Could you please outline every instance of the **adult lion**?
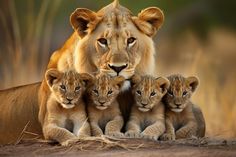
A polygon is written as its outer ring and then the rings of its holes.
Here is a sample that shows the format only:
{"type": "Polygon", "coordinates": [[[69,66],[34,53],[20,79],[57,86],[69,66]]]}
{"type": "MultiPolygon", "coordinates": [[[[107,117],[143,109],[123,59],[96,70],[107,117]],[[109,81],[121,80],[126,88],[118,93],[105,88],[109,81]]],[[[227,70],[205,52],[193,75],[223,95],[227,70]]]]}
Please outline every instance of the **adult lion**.
{"type": "MultiPolygon", "coordinates": [[[[84,72],[91,73],[100,71],[109,74],[113,76],[117,75],[121,75],[128,79],[135,73],[144,74],[150,74],[154,75],[155,69],[155,48],[152,38],[163,23],[164,19],[164,15],[160,9],[155,7],[146,8],[139,13],[138,16],[134,16],[128,9],[120,5],[117,0],[114,1],[114,2],[107,6],[96,12],[83,8],[76,9],[71,16],[71,24],[75,31],[60,50],[56,51],[51,57],[47,68],[56,68],[61,71],[74,68],[79,72],[84,72]]],[[[39,123],[44,124],[44,118],[47,113],[45,106],[50,91],[44,79],[41,84],[39,83],[22,87],[11,89],[4,91],[0,91],[0,96],[1,102],[0,109],[0,113],[7,112],[0,115],[0,142],[4,143],[16,140],[19,136],[26,124],[30,122],[27,130],[41,134],[41,128],[39,123]],[[5,105],[9,105],[6,109],[5,105]],[[36,119],[38,115],[39,121],[36,119]],[[24,116],[28,114],[30,116],[24,116]]],[[[130,94],[129,90],[125,90],[119,97],[119,102],[121,105],[122,112],[126,120],[130,107],[130,94]]]]}
{"type": "MultiPolygon", "coordinates": [[[[72,27],[74,28],[75,32],[61,49],[53,54],[48,64],[48,68],[56,68],[61,71],[63,71],[71,68],[75,68],[77,72],[84,73],[102,72],[114,76],[121,75],[128,79],[135,73],[144,74],[150,74],[154,75],[155,67],[155,48],[152,38],[163,23],[164,16],[160,8],[152,7],[145,9],[138,14],[138,16],[133,16],[131,12],[126,8],[120,5],[117,0],[112,3],[97,12],[82,8],[76,9],[72,14],[70,19],[72,27]]],[[[49,89],[44,80],[39,93],[40,110],[39,115],[39,121],[43,124],[45,115],[47,111],[45,107],[46,101],[49,94],[49,89]]],[[[125,90],[119,97],[122,112],[127,120],[127,112],[129,110],[131,102],[123,96],[129,96],[129,90],[125,90]]]]}

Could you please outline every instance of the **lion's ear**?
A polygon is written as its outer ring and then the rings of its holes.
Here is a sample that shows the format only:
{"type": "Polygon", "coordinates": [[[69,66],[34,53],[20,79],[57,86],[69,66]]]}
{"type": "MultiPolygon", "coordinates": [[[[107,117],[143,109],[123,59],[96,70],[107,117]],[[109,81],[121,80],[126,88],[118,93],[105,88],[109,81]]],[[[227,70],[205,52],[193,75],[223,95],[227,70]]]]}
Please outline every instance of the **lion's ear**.
{"type": "Polygon", "coordinates": [[[167,91],[170,85],[170,84],[169,80],[163,77],[160,77],[156,79],[157,83],[161,89],[162,94],[166,94],[167,91]]]}
{"type": "Polygon", "coordinates": [[[86,85],[87,85],[93,82],[94,81],[94,77],[91,75],[87,73],[81,73],[80,75],[82,80],[84,81],[86,85]]]}
{"type": "Polygon", "coordinates": [[[97,24],[98,20],[96,13],[88,9],[84,8],[78,8],[71,14],[70,18],[70,22],[73,28],[78,34],[82,39],[88,32],[93,30],[97,24]]]}
{"type": "Polygon", "coordinates": [[[187,83],[191,88],[192,92],[194,92],[199,84],[199,79],[197,77],[193,76],[187,78],[187,83]]]}
{"type": "Polygon", "coordinates": [[[132,86],[140,82],[141,80],[141,76],[137,74],[134,74],[131,78],[131,84],[132,86]]]}
{"type": "Polygon", "coordinates": [[[122,76],[116,76],[113,81],[114,84],[120,86],[118,87],[122,87],[123,84],[125,80],[126,79],[122,76]]]}
{"type": "Polygon", "coordinates": [[[45,76],[47,83],[49,87],[53,87],[52,86],[55,80],[58,80],[61,76],[63,74],[56,69],[49,69],[48,71],[47,69],[45,76]]]}
{"type": "Polygon", "coordinates": [[[156,7],[150,7],[141,11],[136,18],[134,17],[133,19],[138,28],[146,34],[151,37],[155,35],[157,31],[162,25],[164,21],[164,15],[161,9],[160,9],[156,7]]]}

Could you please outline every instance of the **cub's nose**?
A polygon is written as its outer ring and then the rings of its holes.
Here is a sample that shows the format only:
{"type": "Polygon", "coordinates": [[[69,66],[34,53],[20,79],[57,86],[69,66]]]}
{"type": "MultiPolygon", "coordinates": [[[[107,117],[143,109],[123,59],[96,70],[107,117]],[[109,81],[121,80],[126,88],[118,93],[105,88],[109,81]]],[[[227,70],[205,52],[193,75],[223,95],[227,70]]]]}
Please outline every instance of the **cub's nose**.
{"type": "Polygon", "coordinates": [[[102,105],[105,104],[105,101],[100,101],[98,102],[102,105]]]}
{"type": "Polygon", "coordinates": [[[120,66],[116,66],[109,64],[107,65],[116,72],[119,73],[120,72],[128,66],[127,64],[120,66]]]}
{"type": "Polygon", "coordinates": [[[65,98],[68,99],[66,100],[70,102],[74,99],[69,98],[65,98]]]}
{"type": "Polygon", "coordinates": [[[176,103],[174,104],[178,107],[181,106],[181,103],[176,103]]]}
{"type": "Polygon", "coordinates": [[[144,107],[148,105],[148,103],[141,103],[144,107]]]}

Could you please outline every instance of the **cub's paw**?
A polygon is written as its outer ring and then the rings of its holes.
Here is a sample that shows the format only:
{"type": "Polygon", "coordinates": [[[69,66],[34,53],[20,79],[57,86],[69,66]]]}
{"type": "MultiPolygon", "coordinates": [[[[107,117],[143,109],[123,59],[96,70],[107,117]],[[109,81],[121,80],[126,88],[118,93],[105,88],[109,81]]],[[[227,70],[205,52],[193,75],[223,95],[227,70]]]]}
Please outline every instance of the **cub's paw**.
{"type": "Polygon", "coordinates": [[[194,138],[196,134],[196,131],[192,130],[178,130],[176,133],[176,139],[192,138],[194,138]]]}
{"type": "Polygon", "coordinates": [[[75,139],[70,139],[65,141],[60,144],[63,146],[70,147],[76,144],[77,141],[78,143],[79,139],[80,138],[73,138],[75,139]]]}
{"type": "Polygon", "coordinates": [[[139,132],[131,131],[127,131],[125,134],[126,137],[133,138],[140,138],[141,137],[139,132]]]}
{"type": "Polygon", "coordinates": [[[98,137],[102,137],[100,136],[104,135],[102,131],[94,131],[93,133],[92,131],[92,136],[98,137]]]}
{"type": "Polygon", "coordinates": [[[171,140],[175,140],[175,135],[169,133],[165,133],[159,138],[164,141],[171,140]]]}
{"type": "Polygon", "coordinates": [[[142,133],[141,134],[141,138],[153,140],[158,140],[158,138],[159,136],[150,135],[142,133]]]}
{"type": "Polygon", "coordinates": [[[105,134],[112,137],[114,137],[120,138],[124,137],[124,134],[120,132],[112,132],[105,134]]]}

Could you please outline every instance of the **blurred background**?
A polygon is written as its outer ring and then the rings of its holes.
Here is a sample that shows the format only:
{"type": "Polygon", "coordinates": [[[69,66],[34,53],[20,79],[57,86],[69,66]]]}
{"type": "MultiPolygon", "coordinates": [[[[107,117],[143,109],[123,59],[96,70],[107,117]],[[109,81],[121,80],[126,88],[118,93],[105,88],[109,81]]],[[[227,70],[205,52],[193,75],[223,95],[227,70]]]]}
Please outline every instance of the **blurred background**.
{"type": "MultiPolygon", "coordinates": [[[[157,73],[163,76],[167,76],[173,73],[179,73],[187,76],[194,75],[200,77],[200,86],[193,96],[193,102],[197,104],[202,108],[207,124],[207,136],[230,138],[236,138],[236,74],[235,70],[236,66],[236,27],[235,12],[236,1],[230,0],[226,1],[218,0],[159,0],[120,0],[120,3],[131,10],[135,16],[141,10],[150,6],[158,6],[165,12],[165,23],[154,39],[156,43],[157,55],[157,73]]],[[[60,48],[73,31],[70,25],[69,20],[70,14],[78,7],[88,8],[95,11],[112,2],[112,0],[53,0],[0,0],[0,89],[31,83],[42,80],[44,72],[50,56],[56,49],[60,48]]]]}

